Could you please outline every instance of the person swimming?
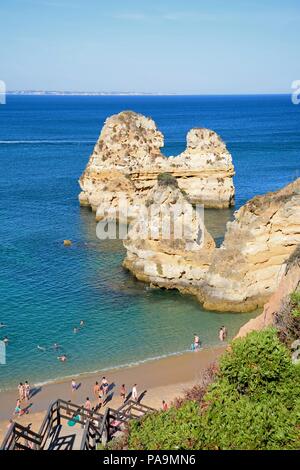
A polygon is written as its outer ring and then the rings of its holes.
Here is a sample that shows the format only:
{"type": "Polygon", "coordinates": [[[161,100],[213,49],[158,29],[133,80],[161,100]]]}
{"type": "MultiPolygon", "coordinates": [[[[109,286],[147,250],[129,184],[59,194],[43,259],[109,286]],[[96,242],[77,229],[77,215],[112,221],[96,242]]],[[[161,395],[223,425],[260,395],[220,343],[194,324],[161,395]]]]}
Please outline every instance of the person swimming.
{"type": "Polygon", "coordinates": [[[75,334],[78,333],[79,329],[78,327],[74,327],[73,329],[73,333],[75,334]]]}
{"type": "Polygon", "coordinates": [[[6,346],[9,342],[9,340],[7,336],[5,336],[2,341],[3,341],[6,346]]]}
{"type": "Polygon", "coordinates": [[[56,350],[57,350],[61,347],[58,343],[54,343],[53,345],[53,349],[56,350]]]}
{"type": "Polygon", "coordinates": [[[37,349],[44,352],[46,351],[46,348],[42,346],[38,345],[37,344],[37,349]]]}
{"type": "Polygon", "coordinates": [[[58,360],[62,362],[66,362],[67,360],[67,356],[65,354],[61,354],[63,355],[57,357],[58,360]]]}
{"type": "Polygon", "coordinates": [[[81,327],[85,326],[85,322],[82,320],[80,320],[80,327],[81,327]]]}
{"type": "Polygon", "coordinates": [[[0,322],[0,328],[3,328],[7,326],[7,325],[2,322],[0,322]]]}

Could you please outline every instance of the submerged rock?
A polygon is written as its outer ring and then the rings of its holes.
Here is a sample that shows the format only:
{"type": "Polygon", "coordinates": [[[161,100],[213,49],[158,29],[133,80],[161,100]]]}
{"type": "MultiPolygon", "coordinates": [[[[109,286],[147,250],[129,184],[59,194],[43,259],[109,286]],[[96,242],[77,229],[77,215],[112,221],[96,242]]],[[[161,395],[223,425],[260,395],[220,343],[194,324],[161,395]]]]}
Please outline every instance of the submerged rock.
{"type": "Polygon", "coordinates": [[[215,132],[207,129],[191,129],[187,136],[187,148],[183,153],[175,157],[165,157],[161,152],[164,142],[163,134],[157,129],[155,122],[151,119],[135,112],[125,111],[107,118],[88,164],[79,182],[82,190],[79,196],[80,205],[90,206],[96,213],[96,218],[100,220],[117,208],[120,218],[125,214],[125,206],[129,206],[129,218],[133,219],[144,202],[148,191],[155,186],[159,174],[163,172],[171,173],[178,181],[179,187],[186,191],[192,203],[203,203],[206,207],[225,208],[234,205],[234,189],[232,177],[235,174],[231,156],[222,140],[215,132]],[[119,199],[123,208],[119,209],[119,199]]]}

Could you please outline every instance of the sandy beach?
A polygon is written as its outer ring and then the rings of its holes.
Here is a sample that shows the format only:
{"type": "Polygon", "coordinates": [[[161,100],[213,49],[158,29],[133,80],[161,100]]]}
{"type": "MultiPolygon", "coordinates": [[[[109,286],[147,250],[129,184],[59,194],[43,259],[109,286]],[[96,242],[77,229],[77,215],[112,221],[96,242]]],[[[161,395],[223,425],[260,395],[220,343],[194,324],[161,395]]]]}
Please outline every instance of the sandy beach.
{"type": "MultiPolygon", "coordinates": [[[[144,393],[143,403],[153,407],[159,409],[163,399],[169,403],[176,397],[181,395],[183,391],[199,381],[202,372],[224,352],[225,347],[222,346],[165,358],[130,367],[105,371],[76,377],[79,387],[76,392],[71,392],[71,380],[51,383],[35,388],[33,397],[27,403],[23,402],[22,407],[29,407],[28,413],[15,420],[24,425],[31,423],[33,430],[38,431],[49,405],[58,398],[69,400],[79,405],[83,404],[88,396],[94,405],[96,402],[93,392],[95,381],[101,382],[103,374],[113,386],[112,390],[113,394],[112,399],[107,405],[113,408],[121,406],[120,389],[121,384],[125,383],[127,392],[130,392],[132,385],[136,383],[139,394],[144,393]]],[[[18,396],[16,383],[16,390],[0,392],[0,443],[5,434],[14,410],[16,400],[18,396]]]]}

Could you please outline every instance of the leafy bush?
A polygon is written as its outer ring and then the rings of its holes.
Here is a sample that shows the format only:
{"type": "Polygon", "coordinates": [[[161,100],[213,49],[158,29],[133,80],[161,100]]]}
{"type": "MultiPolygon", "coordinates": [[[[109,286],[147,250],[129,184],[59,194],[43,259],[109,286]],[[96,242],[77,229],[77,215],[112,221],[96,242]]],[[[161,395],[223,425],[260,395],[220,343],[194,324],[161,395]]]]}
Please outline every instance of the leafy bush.
{"type": "Polygon", "coordinates": [[[231,348],[221,359],[217,379],[212,383],[202,399],[202,388],[194,389],[186,399],[180,402],[178,407],[173,406],[166,412],[159,412],[146,417],[142,421],[130,423],[128,445],[130,449],[269,449],[300,449],[300,367],[292,364],[289,351],[278,339],[276,330],[272,329],[251,333],[247,336],[232,343],[231,348]]]}
{"type": "Polygon", "coordinates": [[[178,188],[178,184],[177,180],[174,176],[169,173],[160,173],[157,178],[158,184],[160,186],[171,186],[175,188],[178,188]]]}

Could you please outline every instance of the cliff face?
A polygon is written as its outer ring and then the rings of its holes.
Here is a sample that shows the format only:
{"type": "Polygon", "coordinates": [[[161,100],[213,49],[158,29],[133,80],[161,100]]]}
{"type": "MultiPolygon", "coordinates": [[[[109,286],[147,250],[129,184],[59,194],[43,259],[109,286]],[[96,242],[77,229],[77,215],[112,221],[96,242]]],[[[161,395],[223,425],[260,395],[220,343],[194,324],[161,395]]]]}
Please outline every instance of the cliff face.
{"type": "Polygon", "coordinates": [[[274,324],[276,315],[281,316],[281,313],[289,299],[291,294],[300,288],[300,249],[298,249],[298,254],[289,262],[288,262],[286,270],[282,277],[277,289],[268,302],[265,304],[263,312],[257,317],[251,320],[241,327],[236,337],[242,337],[255,330],[260,330],[266,327],[274,324]]]}
{"type": "Polygon", "coordinates": [[[128,234],[128,239],[123,243],[127,250],[127,255],[123,263],[124,267],[131,271],[138,279],[149,283],[154,286],[169,288],[176,288],[185,292],[194,292],[195,287],[202,282],[209,265],[215,245],[214,241],[205,228],[200,214],[196,211],[179,188],[177,183],[169,184],[159,183],[149,192],[146,203],[137,220],[134,221],[128,234]]]}
{"type": "MultiPolygon", "coordinates": [[[[232,178],[234,171],[231,157],[225,145],[216,133],[207,129],[192,129],[187,136],[187,147],[185,151],[176,157],[165,158],[160,150],[164,144],[163,134],[157,129],[153,120],[137,113],[126,111],[110,117],[106,121],[87,166],[79,181],[82,191],[79,196],[80,204],[90,206],[96,212],[96,216],[99,221],[118,206],[121,197],[123,206],[128,205],[130,216],[134,218],[145,199],[147,193],[156,183],[158,175],[163,172],[171,173],[177,179],[180,189],[185,189],[192,203],[203,203],[206,207],[225,208],[234,204],[234,188],[232,178]]],[[[122,210],[120,210],[120,218],[122,218],[122,210]]]]}
{"type": "Polygon", "coordinates": [[[205,278],[205,282],[199,293],[199,299],[203,302],[206,309],[225,311],[250,311],[263,305],[276,289],[286,268],[286,261],[300,242],[300,178],[279,191],[256,197],[251,200],[237,211],[233,222],[228,223],[224,241],[221,247],[214,252],[210,268],[205,278]]]}

